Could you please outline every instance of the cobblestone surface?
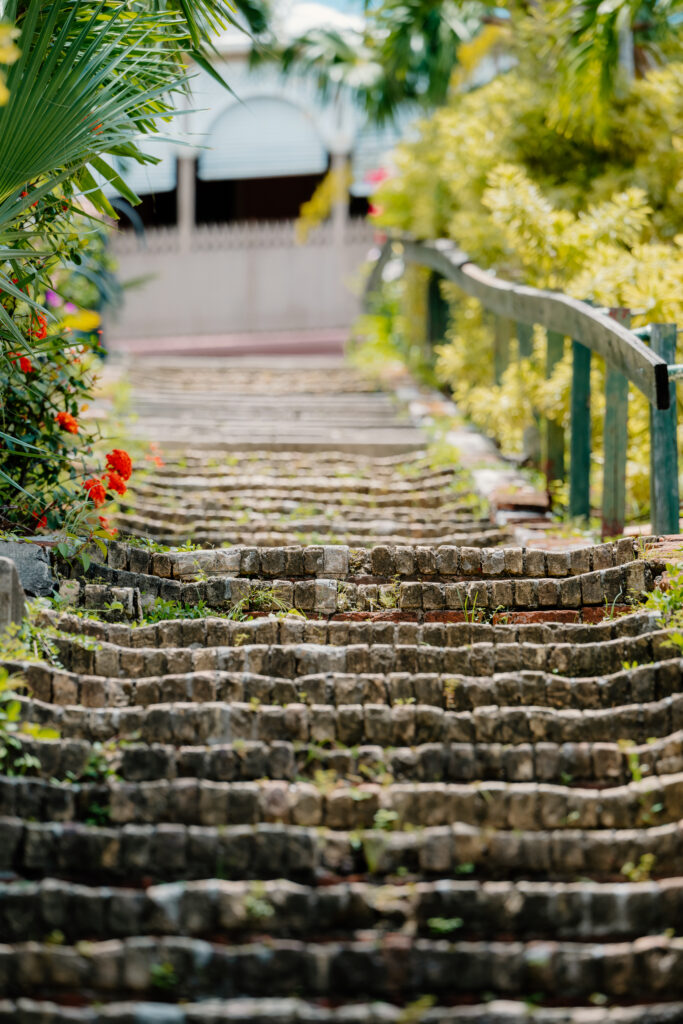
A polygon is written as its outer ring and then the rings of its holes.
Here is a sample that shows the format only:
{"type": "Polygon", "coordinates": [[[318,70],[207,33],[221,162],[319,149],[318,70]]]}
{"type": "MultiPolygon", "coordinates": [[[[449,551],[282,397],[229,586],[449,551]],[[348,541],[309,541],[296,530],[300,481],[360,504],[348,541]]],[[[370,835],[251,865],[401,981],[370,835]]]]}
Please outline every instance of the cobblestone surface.
{"type": "Polygon", "coordinates": [[[25,738],[25,752],[41,760],[31,776],[0,777],[0,1024],[205,1024],[211,1022],[406,1024],[471,1021],[480,1024],[680,1024],[683,1020],[683,660],[654,615],[638,605],[663,574],[665,546],[654,540],[637,548],[631,539],[558,552],[519,548],[493,523],[459,467],[432,466],[421,436],[389,399],[342,367],[212,367],[211,374],[139,363],[131,371],[140,435],[167,442],[164,466],[152,470],[120,514],[119,526],[138,538],[110,544],[105,563],[97,552],[88,573],[61,581],[62,606],[39,612],[59,663],[6,661],[29,685],[19,699],[23,719],[59,730],[59,739],[25,738]],[[184,604],[179,618],[145,622],[160,600],[184,604]],[[160,549],[192,537],[193,550],[160,549]]]}

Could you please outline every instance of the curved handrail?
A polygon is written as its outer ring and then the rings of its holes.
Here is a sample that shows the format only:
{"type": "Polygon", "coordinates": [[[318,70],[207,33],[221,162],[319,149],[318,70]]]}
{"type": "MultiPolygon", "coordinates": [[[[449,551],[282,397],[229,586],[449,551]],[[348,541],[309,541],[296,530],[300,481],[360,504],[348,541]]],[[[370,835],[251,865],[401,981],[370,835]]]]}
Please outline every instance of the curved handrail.
{"type": "Polygon", "coordinates": [[[407,260],[430,268],[480,301],[484,307],[501,316],[530,325],[537,324],[579,342],[603,358],[637,387],[655,408],[665,411],[670,405],[668,364],[652,351],[631,331],[612,318],[589,305],[564,294],[511,283],[477,266],[449,240],[423,242],[393,237],[384,244],[366,285],[366,297],[376,290],[381,281],[382,270],[397,245],[402,246],[402,254],[407,260]]]}

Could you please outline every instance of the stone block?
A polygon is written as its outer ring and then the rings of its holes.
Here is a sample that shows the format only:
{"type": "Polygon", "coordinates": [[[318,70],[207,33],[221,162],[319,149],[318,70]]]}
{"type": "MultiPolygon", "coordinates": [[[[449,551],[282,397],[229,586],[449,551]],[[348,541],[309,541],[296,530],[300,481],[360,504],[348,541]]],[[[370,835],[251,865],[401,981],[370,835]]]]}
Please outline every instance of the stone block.
{"type": "Polygon", "coordinates": [[[57,585],[51,571],[50,559],[47,549],[38,544],[28,542],[4,540],[0,542],[0,558],[11,560],[14,564],[22,588],[25,594],[32,596],[50,596],[55,590],[57,585]]]}
{"type": "Polygon", "coordinates": [[[21,584],[18,570],[15,562],[8,557],[2,556],[0,560],[0,632],[4,631],[7,627],[14,623],[19,623],[23,620],[25,613],[24,591],[21,584]]]}

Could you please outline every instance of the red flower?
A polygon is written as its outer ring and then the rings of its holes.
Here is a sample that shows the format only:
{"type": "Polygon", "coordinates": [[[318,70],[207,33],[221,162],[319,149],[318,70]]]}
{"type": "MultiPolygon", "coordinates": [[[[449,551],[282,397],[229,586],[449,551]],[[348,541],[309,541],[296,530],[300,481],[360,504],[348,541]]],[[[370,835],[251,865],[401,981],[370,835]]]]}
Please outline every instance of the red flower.
{"type": "Polygon", "coordinates": [[[102,506],[106,501],[106,489],[100,478],[90,478],[84,482],[83,486],[96,507],[102,506]]]}
{"type": "Polygon", "coordinates": [[[131,476],[133,467],[131,458],[126,451],[119,449],[115,449],[106,455],[106,461],[108,469],[112,470],[124,481],[129,480],[131,476]]]}
{"type": "Polygon", "coordinates": [[[127,489],[123,478],[115,471],[111,471],[105,474],[105,478],[108,482],[108,488],[120,495],[125,495],[127,489]]]}
{"type": "Polygon", "coordinates": [[[106,532],[112,537],[116,536],[118,532],[117,528],[111,526],[108,519],[103,516],[98,516],[102,529],[106,532]]]}
{"type": "Polygon", "coordinates": [[[9,357],[12,364],[16,364],[18,360],[20,370],[26,374],[33,372],[32,364],[30,358],[24,356],[20,356],[16,353],[9,353],[9,357]]]}
{"type": "Polygon", "coordinates": [[[47,525],[47,518],[45,514],[40,515],[40,514],[34,511],[32,513],[33,518],[36,520],[36,524],[35,529],[37,530],[44,529],[47,525]]]}
{"type": "Polygon", "coordinates": [[[78,424],[76,418],[71,414],[67,412],[60,412],[55,416],[55,420],[62,429],[71,433],[76,434],[78,433],[78,424]]]}
{"type": "Polygon", "coordinates": [[[37,317],[39,328],[33,331],[33,336],[38,340],[44,340],[47,336],[47,322],[46,318],[42,315],[38,315],[37,317]]]}

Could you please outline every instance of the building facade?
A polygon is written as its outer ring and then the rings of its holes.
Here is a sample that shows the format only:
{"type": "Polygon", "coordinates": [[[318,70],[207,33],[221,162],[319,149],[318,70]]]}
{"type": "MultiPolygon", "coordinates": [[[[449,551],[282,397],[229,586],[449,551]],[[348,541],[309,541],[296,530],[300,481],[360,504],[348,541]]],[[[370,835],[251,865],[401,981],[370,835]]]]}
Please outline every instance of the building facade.
{"type": "MultiPolygon", "coordinates": [[[[367,126],[362,115],[346,98],[322,104],[310,79],[283,78],[275,65],[249,69],[249,39],[233,28],[216,40],[216,68],[231,87],[231,93],[201,68],[195,73],[187,106],[147,148],[162,159],[160,164],[120,168],[143,202],[134,210],[125,208],[112,245],[122,280],[139,282],[127,290],[122,316],[108,327],[111,338],[317,329],[348,327],[359,310],[354,279],[372,244],[373,230],[365,219],[369,191],[368,172],[378,166],[399,135],[395,129],[378,130],[367,126]],[[294,223],[300,207],[331,168],[351,168],[350,200],[337,202],[329,218],[301,245],[295,241],[294,223]]],[[[356,15],[309,3],[293,3],[280,14],[279,39],[322,24],[353,25],[356,15]]]]}

